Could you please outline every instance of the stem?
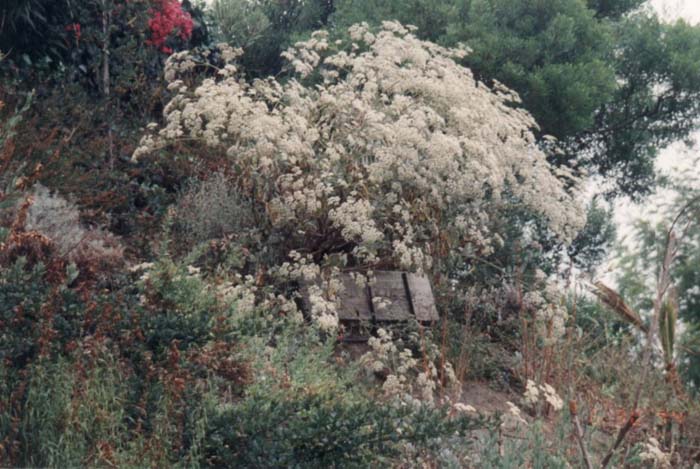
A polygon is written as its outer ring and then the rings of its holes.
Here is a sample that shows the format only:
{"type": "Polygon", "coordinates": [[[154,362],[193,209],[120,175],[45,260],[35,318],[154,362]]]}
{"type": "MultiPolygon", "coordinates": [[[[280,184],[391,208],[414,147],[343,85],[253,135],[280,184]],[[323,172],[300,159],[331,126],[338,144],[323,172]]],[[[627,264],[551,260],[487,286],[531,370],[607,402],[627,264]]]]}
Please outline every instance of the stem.
{"type": "MultiPolygon", "coordinates": [[[[103,57],[102,68],[102,77],[103,93],[107,102],[107,106],[109,106],[110,88],[111,88],[110,77],[110,69],[109,60],[110,52],[109,48],[111,23],[111,13],[107,7],[107,0],[102,0],[102,18],[103,36],[102,53],[103,57]]],[[[108,122],[108,147],[109,153],[110,169],[113,169],[114,163],[113,138],[112,127],[111,122],[108,122]]],[[[110,115],[113,113],[109,112],[107,113],[110,115]]]]}
{"type": "Polygon", "coordinates": [[[569,408],[575,427],[576,432],[575,435],[577,439],[579,446],[581,450],[582,456],[586,469],[592,469],[592,466],[585,443],[584,438],[584,433],[579,419],[576,404],[572,399],[569,403],[569,408]]]}
{"type": "Polygon", "coordinates": [[[630,416],[626,423],[620,430],[618,434],[617,439],[604,458],[601,463],[601,469],[603,469],[607,467],[614,453],[619,446],[622,442],[627,434],[631,429],[639,418],[639,414],[635,411],[630,416]]]}

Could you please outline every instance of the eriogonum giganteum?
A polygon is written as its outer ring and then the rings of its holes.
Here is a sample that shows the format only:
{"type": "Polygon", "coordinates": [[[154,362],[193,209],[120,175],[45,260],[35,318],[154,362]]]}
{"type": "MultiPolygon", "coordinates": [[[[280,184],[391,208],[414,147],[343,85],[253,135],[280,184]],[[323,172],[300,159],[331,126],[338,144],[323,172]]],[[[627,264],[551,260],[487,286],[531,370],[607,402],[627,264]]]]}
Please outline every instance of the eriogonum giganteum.
{"type": "Polygon", "coordinates": [[[233,63],[241,51],[222,45],[222,55],[231,61],[215,76],[192,86],[184,80],[196,64],[189,52],[174,53],[167,62],[166,77],[175,96],[164,110],[165,126],[152,126],[134,155],[134,159],[180,140],[197,141],[211,149],[227,153],[238,176],[239,190],[259,204],[272,228],[287,242],[285,249],[324,267],[324,256],[336,254],[344,259],[348,268],[362,270],[383,268],[431,272],[440,256],[462,252],[488,253],[499,240],[488,227],[514,199],[546,219],[551,230],[564,241],[571,240],[586,220],[574,193],[578,181],[570,172],[550,166],[531,130],[537,126],[530,114],[514,105],[519,100],[515,93],[498,84],[492,89],[477,81],[470,70],[457,64],[454,59],[468,53],[461,49],[449,49],[415,38],[410,29],[394,22],[385,22],[378,31],[358,24],[349,29],[352,45],[329,41],[326,31],[315,32],[308,41],[300,42],[283,54],[296,76],[281,83],[273,78],[245,81],[233,63]]]}

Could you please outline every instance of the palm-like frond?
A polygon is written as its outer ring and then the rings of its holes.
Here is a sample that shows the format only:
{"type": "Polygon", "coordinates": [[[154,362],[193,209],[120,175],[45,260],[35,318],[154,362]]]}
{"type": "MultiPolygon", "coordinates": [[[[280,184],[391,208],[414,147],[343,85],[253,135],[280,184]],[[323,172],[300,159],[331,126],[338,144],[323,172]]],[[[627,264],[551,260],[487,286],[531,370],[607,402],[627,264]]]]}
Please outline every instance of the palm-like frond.
{"type": "Polygon", "coordinates": [[[648,332],[648,328],[642,321],[638,313],[631,308],[617,292],[599,281],[597,281],[593,284],[594,288],[592,291],[607,307],[618,314],[622,319],[638,328],[640,330],[644,332],[648,332]]]}
{"type": "Polygon", "coordinates": [[[677,320],[678,310],[677,303],[672,291],[661,306],[659,317],[659,330],[660,338],[664,354],[665,361],[667,365],[673,363],[673,359],[675,336],[675,328],[677,320]]]}

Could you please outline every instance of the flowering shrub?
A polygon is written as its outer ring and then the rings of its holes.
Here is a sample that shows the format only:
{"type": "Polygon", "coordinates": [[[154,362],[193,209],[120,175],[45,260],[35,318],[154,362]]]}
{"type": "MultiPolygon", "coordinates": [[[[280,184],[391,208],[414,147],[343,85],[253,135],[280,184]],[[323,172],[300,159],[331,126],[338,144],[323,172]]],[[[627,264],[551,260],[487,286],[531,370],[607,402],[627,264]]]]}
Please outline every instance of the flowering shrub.
{"type": "Polygon", "coordinates": [[[172,36],[176,36],[183,40],[187,40],[192,36],[193,22],[190,14],[183,10],[179,0],[157,0],[158,8],[153,10],[149,25],[151,36],[149,43],[155,46],[162,52],[168,54],[174,51],[166,45],[166,41],[172,36]]]}
{"type": "Polygon", "coordinates": [[[532,314],[537,334],[537,338],[541,341],[543,345],[551,345],[555,344],[564,337],[566,330],[566,323],[568,319],[568,313],[560,287],[553,280],[544,278],[544,274],[540,271],[539,281],[536,286],[540,289],[535,289],[526,293],[523,298],[523,307],[532,314]]]}
{"type": "Polygon", "coordinates": [[[563,409],[563,400],[552,386],[546,383],[538,386],[533,380],[527,380],[526,389],[523,395],[523,399],[526,404],[536,407],[540,401],[546,402],[550,407],[556,411],[563,409]]]}
{"type": "MultiPolygon", "coordinates": [[[[352,51],[337,50],[343,44],[329,43],[326,32],[316,32],[309,41],[298,43],[284,54],[298,76],[283,84],[271,78],[248,83],[240,79],[231,61],[216,76],[192,87],[184,81],[196,64],[187,52],[173,54],[167,63],[166,77],[175,96],[165,109],[166,126],[144,137],[135,158],[181,140],[193,140],[227,153],[238,176],[237,189],[263,209],[271,230],[285,240],[282,257],[294,251],[303,254],[301,258],[319,267],[319,274],[332,275],[330,266],[361,271],[389,268],[440,273],[440,257],[448,253],[487,254],[500,242],[489,230],[490,221],[516,198],[547,219],[551,230],[565,240],[571,240],[584,221],[580,206],[564,186],[577,183],[572,175],[552,168],[538,148],[531,130],[536,124],[528,113],[512,106],[518,96],[500,85],[493,91],[475,80],[470,70],[457,65],[453,58],[465,55],[465,50],[448,49],[420,40],[399,23],[385,22],[380,31],[372,32],[365,24],[351,27],[352,51]]],[[[242,51],[223,48],[222,55],[234,60],[242,51]]]]}
{"type": "MultiPolygon", "coordinates": [[[[359,360],[366,370],[377,375],[383,375],[382,391],[385,396],[394,399],[403,404],[422,405],[432,405],[436,402],[434,394],[440,385],[440,376],[444,377],[445,384],[452,386],[456,385],[457,381],[452,367],[449,361],[436,367],[435,363],[439,361],[439,351],[424,340],[422,340],[424,359],[420,360],[414,357],[414,352],[400,341],[393,340],[391,331],[379,328],[376,337],[371,337],[368,341],[369,349],[359,360]]],[[[414,341],[419,342],[420,338],[416,337],[414,341]]]]}

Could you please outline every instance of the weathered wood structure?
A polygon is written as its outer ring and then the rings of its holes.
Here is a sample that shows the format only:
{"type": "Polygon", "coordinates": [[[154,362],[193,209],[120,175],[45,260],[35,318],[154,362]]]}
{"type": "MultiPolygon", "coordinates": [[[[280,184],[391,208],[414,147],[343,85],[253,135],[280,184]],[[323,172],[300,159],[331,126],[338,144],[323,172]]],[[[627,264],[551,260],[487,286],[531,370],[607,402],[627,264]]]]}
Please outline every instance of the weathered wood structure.
{"type": "MultiPolygon", "coordinates": [[[[344,288],[338,294],[339,312],[339,319],[346,327],[361,323],[375,324],[379,323],[407,321],[413,319],[425,324],[429,324],[439,319],[431,286],[427,277],[411,273],[396,271],[375,271],[370,280],[363,285],[357,282],[352,274],[340,274],[339,278],[344,288]]],[[[308,295],[304,287],[304,304],[309,307],[308,295]]]]}

